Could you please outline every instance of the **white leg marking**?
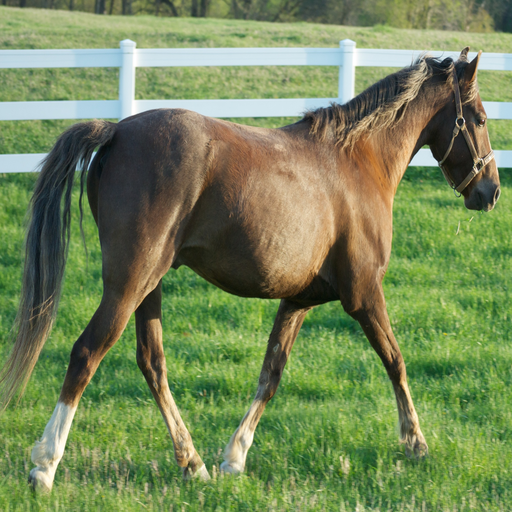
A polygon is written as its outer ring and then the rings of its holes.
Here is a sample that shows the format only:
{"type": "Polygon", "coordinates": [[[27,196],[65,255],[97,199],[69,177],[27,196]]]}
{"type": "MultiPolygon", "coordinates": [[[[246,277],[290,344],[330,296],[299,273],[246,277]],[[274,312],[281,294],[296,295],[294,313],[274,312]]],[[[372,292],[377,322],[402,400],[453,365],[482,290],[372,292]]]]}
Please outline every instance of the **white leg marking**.
{"type": "Polygon", "coordinates": [[[197,479],[202,481],[206,481],[210,480],[210,476],[207,470],[205,465],[203,464],[196,472],[193,476],[192,478],[197,479]]]}
{"type": "Polygon", "coordinates": [[[247,454],[249,449],[253,442],[255,429],[264,405],[262,401],[256,399],[252,404],[249,410],[242,420],[239,426],[231,438],[224,452],[224,461],[221,466],[220,470],[226,473],[238,474],[244,471],[247,454]]]}
{"type": "Polygon", "coordinates": [[[52,416],[45,429],[41,440],[36,442],[32,451],[31,460],[38,467],[31,469],[29,480],[35,489],[41,492],[50,492],[52,488],[55,472],[64,452],[65,446],[76,408],[65,405],[64,403],[58,402],[52,416]]]}

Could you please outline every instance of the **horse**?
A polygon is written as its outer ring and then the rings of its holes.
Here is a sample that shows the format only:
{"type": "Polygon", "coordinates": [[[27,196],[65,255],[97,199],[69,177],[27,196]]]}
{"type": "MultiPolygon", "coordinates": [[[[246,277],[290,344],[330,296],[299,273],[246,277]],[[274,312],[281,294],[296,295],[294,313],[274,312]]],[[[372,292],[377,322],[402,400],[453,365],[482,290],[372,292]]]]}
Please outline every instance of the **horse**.
{"type": "Polygon", "coordinates": [[[255,397],[225,449],[221,471],[236,474],[243,472],[255,431],[266,405],[276,392],[287,360],[307,312],[312,308],[331,301],[340,301],[344,311],[357,320],[385,367],[393,387],[398,407],[400,439],[408,456],[422,458],[429,452],[408,387],[405,364],[388,318],[382,284],[391,254],[393,201],[398,185],[411,159],[423,145],[428,145],[452,188],[463,197],[466,209],[491,211],[500,196],[499,174],[486,127],[486,116],[478,91],[477,70],[481,52],[470,63],[466,47],[457,60],[423,55],[412,64],[374,84],[349,102],[307,112],[300,121],[274,130],[244,126],[178,109],[157,109],[131,116],[117,123],[96,120],[76,124],[63,133],[45,159],[31,199],[22,288],[12,351],[1,372],[1,398],[4,409],[13,397],[22,394],[55,319],[70,237],[71,194],[77,167],[81,167],[80,208],[84,189],[98,229],[102,253],[103,296],[98,308],[73,347],[59,400],[39,442],[34,445],[29,481],[36,491],[50,492],[79,400],[101,361],[120,336],[133,312],[136,320],[137,361],[165,421],[174,447],[175,459],[185,479],[210,477],[170,392],[162,341],[161,307],[162,278],[169,270],[185,265],[222,290],[243,297],[281,299],[268,342],[255,397]]]}

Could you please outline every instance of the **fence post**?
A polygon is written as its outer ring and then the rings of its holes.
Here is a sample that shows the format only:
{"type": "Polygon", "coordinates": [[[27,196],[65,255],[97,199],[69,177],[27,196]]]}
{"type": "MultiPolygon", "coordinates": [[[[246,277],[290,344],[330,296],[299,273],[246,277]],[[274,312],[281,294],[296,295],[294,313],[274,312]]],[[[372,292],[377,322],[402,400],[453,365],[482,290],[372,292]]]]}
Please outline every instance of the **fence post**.
{"type": "Polygon", "coordinates": [[[354,97],[355,85],[355,59],[356,43],[350,39],[346,39],[339,42],[342,53],[342,64],[339,68],[339,76],[338,97],[341,104],[345,103],[354,97]]]}
{"type": "Polygon", "coordinates": [[[134,111],[135,83],[135,54],[136,42],[126,39],[120,42],[120,46],[122,55],[122,60],[119,75],[119,90],[120,112],[120,120],[132,115],[134,111]]]}

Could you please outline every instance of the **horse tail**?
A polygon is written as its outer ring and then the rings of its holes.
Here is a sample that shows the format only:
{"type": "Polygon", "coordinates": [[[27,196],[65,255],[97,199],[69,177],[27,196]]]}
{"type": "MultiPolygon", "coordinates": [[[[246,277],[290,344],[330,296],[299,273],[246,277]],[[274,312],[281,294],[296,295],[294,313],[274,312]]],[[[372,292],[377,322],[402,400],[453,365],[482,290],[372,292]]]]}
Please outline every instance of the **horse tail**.
{"type": "MultiPolygon", "coordinates": [[[[74,125],[63,133],[42,163],[42,168],[36,184],[29,208],[30,215],[25,244],[25,260],[20,303],[13,331],[14,344],[9,358],[0,371],[0,411],[4,410],[18,392],[21,397],[49,333],[56,315],[62,284],[70,237],[71,204],[72,190],[77,167],[81,166],[83,170],[81,179],[80,196],[81,202],[84,188],[84,177],[95,148],[111,143],[117,125],[105,121],[95,120],[74,125]]],[[[80,224],[84,213],[80,204],[80,224]]]]}

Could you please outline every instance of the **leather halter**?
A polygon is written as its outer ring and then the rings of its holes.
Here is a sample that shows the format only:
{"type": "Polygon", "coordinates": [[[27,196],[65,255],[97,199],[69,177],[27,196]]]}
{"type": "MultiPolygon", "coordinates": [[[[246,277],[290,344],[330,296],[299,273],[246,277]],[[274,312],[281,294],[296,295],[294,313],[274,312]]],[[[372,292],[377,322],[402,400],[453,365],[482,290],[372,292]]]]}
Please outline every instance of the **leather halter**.
{"type": "Polygon", "coordinates": [[[452,189],[460,194],[468,185],[480,172],[483,168],[495,158],[493,149],[485,157],[480,158],[477,153],[470,135],[467,129],[465,120],[463,116],[462,105],[460,95],[460,90],[456,71],[454,66],[453,71],[453,86],[455,97],[455,103],[457,116],[450,144],[443,158],[438,163],[448,183],[452,189]],[[452,149],[455,139],[460,132],[462,132],[473,159],[473,168],[464,180],[457,186],[449,174],[444,164],[452,149]]]}

